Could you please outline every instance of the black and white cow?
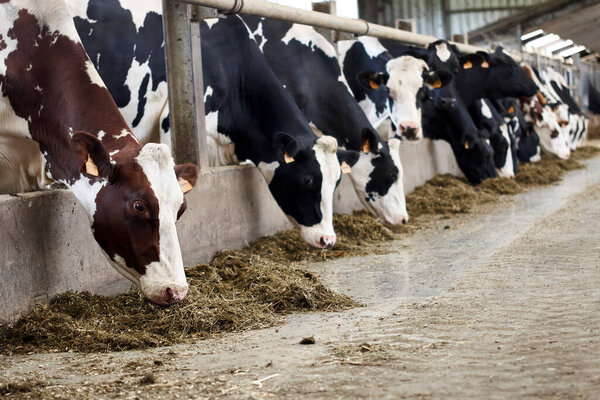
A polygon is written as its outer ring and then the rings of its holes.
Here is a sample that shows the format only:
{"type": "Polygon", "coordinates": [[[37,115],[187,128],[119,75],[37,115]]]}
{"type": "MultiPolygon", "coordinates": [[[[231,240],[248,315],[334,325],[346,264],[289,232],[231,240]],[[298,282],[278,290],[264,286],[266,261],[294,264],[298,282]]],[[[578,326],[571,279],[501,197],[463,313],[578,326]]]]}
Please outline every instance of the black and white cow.
{"type": "Polygon", "coordinates": [[[535,83],[539,90],[536,95],[530,98],[524,97],[520,99],[522,112],[526,121],[532,123],[536,132],[540,139],[541,148],[545,152],[556,156],[562,159],[568,159],[570,156],[570,141],[569,136],[568,121],[559,117],[560,110],[565,110],[565,106],[557,103],[552,98],[552,94],[542,82],[537,71],[531,66],[523,62],[521,65],[523,69],[535,83]]]}
{"type": "Polygon", "coordinates": [[[317,132],[335,137],[342,148],[360,152],[359,160],[352,166],[350,177],[360,200],[367,210],[376,216],[392,224],[404,223],[408,222],[402,179],[403,172],[399,154],[400,140],[395,137],[386,143],[377,134],[350,91],[340,69],[335,49],[327,40],[312,28],[307,26],[249,16],[243,16],[272,69],[290,93],[302,111],[306,118],[317,132]]]}
{"type": "Polygon", "coordinates": [[[494,150],[494,163],[499,177],[513,177],[516,170],[516,138],[512,137],[512,133],[509,129],[508,124],[496,109],[489,99],[477,99],[468,107],[471,115],[479,130],[488,133],[485,136],[494,150]]]}
{"type": "Polygon", "coordinates": [[[422,89],[426,84],[429,88],[440,87],[451,80],[451,75],[443,71],[439,73],[430,71],[426,62],[422,59],[406,55],[395,58],[390,54],[376,38],[364,36],[354,40],[347,40],[338,42],[338,55],[343,73],[354,96],[372,124],[385,139],[394,136],[397,129],[403,137],[410,139],[418,139],[422,137],[421,126],[421,99],[422,89]]]}
{"type": "Polygon", "coordinates": [[[477,55],[469,55],[459,58],[458,51],[446,41],[441,40],[430,44],[426,49],[403,45],[389,39],[380,41],[393,57],[399,57],[408,54],[421,58],[426,61],[431,71],[444,72],[453,78],[448,83],[438,88],[426,89],[423,96],[422,119],[423,133],[425,137],[445,140],[450,144],[460,169],[470,182],[478,183],[485,179],[497,176],[493,156],[493,150],[486,140],[487,134],[482,134],[474,122],[456,87],[456,78],[462,71],[462,64],[468,61],[482,63],[482,58],[477,55]]]}
{"type": "Polygon", "coordinates": [[[340,162],[354,165],[359,153],[340,150],[337,157],[338,144],[335,138],[328,136],[317,137],[290,95],[283,87],[265,60],[243,21],[237,15],[229,17],[201,22],[203,73],[205,88],[206,125],[209,136],[210,157],[214,166],[249,160],[257,166],[267,181],[272,194],[284,212],[299,229],[302,237],[311,245],[323,248],[332,246],[335,242],[332,220],[333,206],[333,193],[341,178],[340,162]]]}
{"type": "Polygon", "coordinates": [[[37,144],[31,148],[42,153],[43,165],[38,171],[68,187],[88,214],[94,237],[115,269],[136,284],[147,298],[159,304],[170,304],[183,300],[188,290],[175,223],[187,207],[177,176],[186,179],[185,186],[190,188],[195,183],[198,171],[194,165],[175,166],[167,146],[160,144],[140,144],[119,112],[105,85],[84,50],[68,9],[62,0],[35,1],[31,0],[3,0],[0,4],[0,136],[28,141],[37,144]]]}
{"type": "Polygon", "coordinates": [[[586,139],[589,121],[571,95],[563,76],[552,68],[548,68],[542,74],[544,81],[557,103],[562,103],[559,112],[559,118],[570,121],[568,126],[571,150],[575,150],[586,139]]]}
{"type": "Polygon", "coordinates": [[[516,139],[516,145],[517,157],[520,162],[535,162],[540,161],[541,157],[540,140],[534,129],[534,124],[530,122],[526,122],[518,101],[514,98],[495,99],[494,104],[497,110],[501,113],[516,139]]]}

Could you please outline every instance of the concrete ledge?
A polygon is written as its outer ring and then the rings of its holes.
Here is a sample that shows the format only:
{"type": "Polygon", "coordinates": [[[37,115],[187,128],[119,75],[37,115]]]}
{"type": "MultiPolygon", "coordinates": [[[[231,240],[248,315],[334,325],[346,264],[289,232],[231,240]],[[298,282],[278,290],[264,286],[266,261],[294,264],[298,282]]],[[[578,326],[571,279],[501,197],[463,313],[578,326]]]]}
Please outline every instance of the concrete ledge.
{"type": "MultiPolygon", "coordinates": [[[[0,195],[0,291],[4,300],[0,303],[0,321],[11,321],[29,310],[37,302],[45,302],[57,294],[67,291],[89,291],[110,295],[126,290],[131,285],[109,265],[92,235],[87,217],[72,194],[65,189],[22,194],[18,196],[0,195]]],[[[290,223],[275,203],[264,180],[256,168],[247,166],[232,166],[206,171],[199,178],[196,188],[187,195],[188,209],[179,222],[178,228],[185,266],[209,261],[217,250],[239,248],[259,237],[292,227],[290,223]]],[[[426,140],[415,142],[403,142],[401,156],[404,167],[405,190],[409,191],[439,173],[460,174],[448,143],[426,140]]],[[[362,207],[349,180],[346,176],[336,194],[335,212],[349,213],[362,207]]]]}

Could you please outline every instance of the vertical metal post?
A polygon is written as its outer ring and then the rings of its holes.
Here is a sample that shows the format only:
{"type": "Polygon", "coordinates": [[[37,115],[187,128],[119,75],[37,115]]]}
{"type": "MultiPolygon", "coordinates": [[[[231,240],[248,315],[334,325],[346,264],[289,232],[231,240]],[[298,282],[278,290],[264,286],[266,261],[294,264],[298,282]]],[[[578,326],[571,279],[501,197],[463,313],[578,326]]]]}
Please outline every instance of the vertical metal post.
{"type": "Polygon", "coordinates": [[[189,5],[171,0],[162,0],[164,17],[164,34],[166,46],[167,74],[167,79],[169,95],[169,105],[171,140],[172,153],[176,163],[190,162],[200,165],[200,146],[197,134],[196,119],[197,114],[194,87],[194,80],[190,23],[189,5]]]}
{"type": "MultiPolygon", "coordinates": [[[[319,2],[312,2],[312,10],[318,12],[326,13],[327,14],[336,15],[337,10],[336,9],[336,1],[323,1],[319,2]]],[[[331,43],[333,43],[335,38],[335,33],[331,30],[323,28],[314,27],[315,30],[323,36],[331,43]]]]}
{"type": "MultiPolygon", "coordinates": [[[[200,19],[193,19],[190,23],[192,53],[193,75],[194,100],[195,104],[196,135],[199,148],[199,166],[201,170],[209,167],[208,162],[207,135],[205,120],[204,87],[203,78],[201,42],[200,23],[200,19]]],[[[215,14],[217,10],[213,10],[215,14]]]]}
{"type": "Polygon", "coordinates": [[[416,20],[415,18],[411,18],[403,19],[405,18],[401,19],[397,19],[396,22],[396,28],[402,30],[412,32],[416,32],[416,20]]]}

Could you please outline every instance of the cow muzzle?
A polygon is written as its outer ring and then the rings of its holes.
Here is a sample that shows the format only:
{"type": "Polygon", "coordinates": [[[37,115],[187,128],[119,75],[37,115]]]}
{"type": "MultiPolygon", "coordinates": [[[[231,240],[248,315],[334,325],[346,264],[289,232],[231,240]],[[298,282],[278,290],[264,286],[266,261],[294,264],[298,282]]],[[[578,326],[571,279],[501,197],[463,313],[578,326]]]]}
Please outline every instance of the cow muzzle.
{"type": "Polygon", "coordinates": [[[420,130],[419,124],[416,122],[409,121],[411,122],[403,122],[399,124],[399,127],[400,131],[404,137],[410,140],[415,140],[419,138],[420,130]]]}
{"type": "Polygon", "coordinates": [[[183,300],[187,294],[188,290],[188,285],[177,285],[173,284],[162,288],[157,291],[153,293],[144,293],[149,300],[157,304],[164,305],[169,305],[177,303],[183,300]]]}

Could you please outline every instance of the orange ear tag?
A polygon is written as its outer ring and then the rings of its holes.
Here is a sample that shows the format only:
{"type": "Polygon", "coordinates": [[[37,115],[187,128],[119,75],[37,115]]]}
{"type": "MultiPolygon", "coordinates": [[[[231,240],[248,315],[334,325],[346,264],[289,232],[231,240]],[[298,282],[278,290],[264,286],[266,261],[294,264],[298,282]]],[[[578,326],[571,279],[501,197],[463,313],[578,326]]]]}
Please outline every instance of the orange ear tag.
{"type": "Polygon", "coordinates": [[[99,174],[98,169],[94,162],[92,160],[89,154],[88,155],[88,159],[85,165],[85,171],[88,175],[95,176],[97,177],[99,174]]]}
{"type": "Polygon", "coordinates": [[[351,168],[344,160],[341,164],[341,170],[343,174],[347,174],[351,173],[351,168]]]}
{"type": "Polygon", "coordinates": [[[463,69],[471,69],[473,66],[471,62],[469,61],[468,61],[463,64],[463,69]]]}
{"type": "Polygon", "coordinates": [[[369,80],[369,85],[371,88],[372,89],[378,89],[379,87],[379,85],[373,81],[371,80],[369,80]]]}
{"type": "Polygon", "coordinates": [[[487,61],[484,61],[481,65],[482,68],[489,68],[489,65],[487,61]]]}
{"type": "Polygon", "coordinates": [[[514,106],[512,106],[508,109],[508,113],[513,114],[515,111],[514,106]]]}
{"type": "Polygon", "coordinates": [[[366,153],[370,153],[371,152],[370,148],[370,144],[368,140],[361,146],[361,150],[366,153]]]}
{"type": "Polygon", "coordinates": [[[442,87],[442,83],[440,79],[437,79],[432,85],[432,87],[438,89],[436,88],[440,88],[442,87]]]}
{"type": "Polygon", "coordinates": [[[178,178],[178,183],[181,189],[184,194],[192,190],[193,188],[193,187],[190,183],[190,182],[183,178],[178,178]]]}
{"type": "Polygon", "coordinates": [[[470,149],[468,141],[466,141],[465,144],[465,149],[469,150],[470,149]]]}
{"type": "Polygon", "coordinates": [[[295,161],[293,157],[290,157],[286,152],[284,155],[284,160],[286,164],[287,164],[291,163],[295,161]]]}

